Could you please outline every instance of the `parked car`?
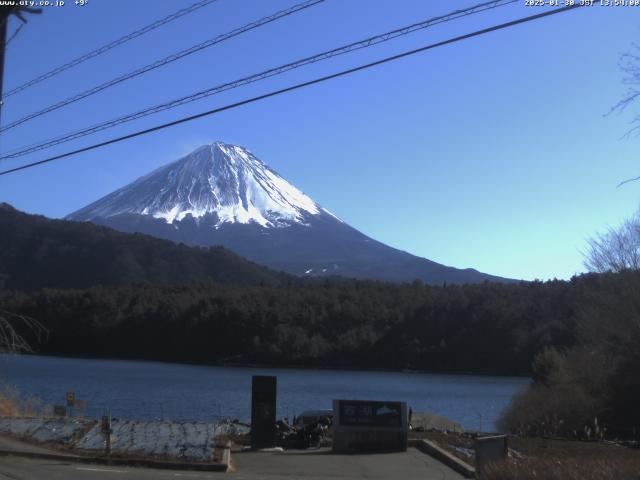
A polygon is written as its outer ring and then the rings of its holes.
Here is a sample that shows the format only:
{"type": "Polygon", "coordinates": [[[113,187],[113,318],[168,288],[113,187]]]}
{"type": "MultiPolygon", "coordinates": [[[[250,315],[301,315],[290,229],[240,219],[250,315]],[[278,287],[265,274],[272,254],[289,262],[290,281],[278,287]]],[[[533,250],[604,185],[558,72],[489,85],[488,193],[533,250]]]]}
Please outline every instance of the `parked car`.
{"type": "Polygon", "coordinates": [[[329,409],[325,409],[321,410],[311,410],[305,411],[295,418],[294,422],[294,426],[306,426],[318,423],[322,423],[321,420],[327,420],[326,424],[332,424],[333,418],[333,410],[329,409]]]}

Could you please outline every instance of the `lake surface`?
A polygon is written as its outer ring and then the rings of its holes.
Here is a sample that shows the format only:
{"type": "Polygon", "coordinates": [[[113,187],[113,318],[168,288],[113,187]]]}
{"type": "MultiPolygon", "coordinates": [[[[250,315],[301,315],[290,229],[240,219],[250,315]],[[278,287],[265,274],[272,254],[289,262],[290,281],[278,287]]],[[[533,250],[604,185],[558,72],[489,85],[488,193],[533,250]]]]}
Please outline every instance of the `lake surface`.
{"type": "Polygon", "coordinates": [[[0,382],[16,388],[22,395],[36,395],[47,405],[64,404],[66,391],[74,391],[76,398],[87,401],[85,416],[98,417],[109,407],[114,417],[132,419],[159,419],[212,421],[222,417],[249,420],[250,412],[252,375],[276,375],[278,379],[278,417],[298,415],[302,410],[332,408],[332,399],[360,399],[405,401],[416,412],[430,412],[450,418],[468,429],[479,429],[490,430],[501,411],[515,394],[525,388],[529,382],[528,378],[461,375],[447,375],[395,372],[376,372],[199,366],[165,363],[116,360],[103,360],[14,355],[0,355],[0,382]]]}

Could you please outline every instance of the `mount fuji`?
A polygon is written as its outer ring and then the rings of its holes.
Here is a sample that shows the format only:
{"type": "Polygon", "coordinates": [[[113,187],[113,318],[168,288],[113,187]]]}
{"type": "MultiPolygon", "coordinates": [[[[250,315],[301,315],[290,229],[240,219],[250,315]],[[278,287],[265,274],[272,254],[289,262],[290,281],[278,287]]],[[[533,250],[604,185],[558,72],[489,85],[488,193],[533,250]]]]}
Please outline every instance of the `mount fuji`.
{"type": "Polygon", "coordinates": [[[404,282],[418,279],[431,284],[480,282],[488,280],[505,282],[510,280],[485,274],[472,269],[457,269],[406,253],[373,240],[347,224],[303,193],[245,148],[220,142],[201,147],[183,158],[159,168],[68,216],[67,220],[92,222],[126,232],[139,232],[193,246],[221,245],[257,263],[302,276],[339,275],[349,277],[404,282]]]}

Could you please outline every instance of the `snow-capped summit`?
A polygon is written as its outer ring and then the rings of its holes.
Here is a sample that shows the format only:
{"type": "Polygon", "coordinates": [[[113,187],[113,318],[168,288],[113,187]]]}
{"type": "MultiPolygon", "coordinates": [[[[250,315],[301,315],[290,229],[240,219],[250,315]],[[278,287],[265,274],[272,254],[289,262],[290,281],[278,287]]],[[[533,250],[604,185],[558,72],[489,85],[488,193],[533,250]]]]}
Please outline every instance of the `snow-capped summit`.
{"type": "Polygon", "coordinates": [[[449,267],[393,248],[372,239],[340,220],[279,175],[245,148],[219,142],[199,148],[187,156],[157,169],[126,186],[69,215],[68,220],[89,221],[126,232],[138,232],[194,246],[208,246],[221,245],[257,263],[298,275],[307,276],[337,275],[393,281],[411,281],[417,278],[432,284],[477,282],[487,280],[505,280],[473,270],[449,267]]]}
{"type": "Polygon", "coordinates": [[[181,221],[188,216],[198,219],[206,215],[216,215],[215,228],[225,223],[256,224],[266,228],[287,226],[293,223],[305,223],[310,215],[332,214],[288,182],[244,147],[216,142],[199,148],[185,157],[162,167],[80,210],[69,215],[68,219],[89,220],[127,214],[148,215],[171,224],[181,221]]]}

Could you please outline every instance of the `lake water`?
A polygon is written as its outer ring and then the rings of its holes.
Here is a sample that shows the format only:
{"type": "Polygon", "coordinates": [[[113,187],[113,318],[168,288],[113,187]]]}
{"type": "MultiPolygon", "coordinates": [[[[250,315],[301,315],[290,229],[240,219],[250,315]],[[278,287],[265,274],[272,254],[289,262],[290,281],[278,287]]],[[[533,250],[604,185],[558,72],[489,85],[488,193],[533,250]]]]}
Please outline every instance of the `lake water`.
{"type": "Polygon", "coordinates": [[[251,375],[277,375],[278,417],[286,416],[290,418],[304,410],[331,408],[333,399],[360,399],[405,401],[416,412],[430,412],[450,418],[468,429],[491,429],[501,410],[507,405],[514,394],[526,387],[528,378],[461,375],[442,375],[417,373],[218,367],[135,361],[82,359],[38,356],[2,355],[0,359],[0,382],[16,388],[22,395],[36,395],[47,405],[64,404],[66,392],[73,391],[78,399],[87,401],[85,416],[98,417],[109,407],[114,417],[133,419],[159,419],[211,421],[221,417],[247,420],[250,416],[251,375]]]}

